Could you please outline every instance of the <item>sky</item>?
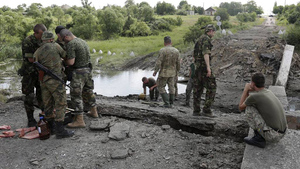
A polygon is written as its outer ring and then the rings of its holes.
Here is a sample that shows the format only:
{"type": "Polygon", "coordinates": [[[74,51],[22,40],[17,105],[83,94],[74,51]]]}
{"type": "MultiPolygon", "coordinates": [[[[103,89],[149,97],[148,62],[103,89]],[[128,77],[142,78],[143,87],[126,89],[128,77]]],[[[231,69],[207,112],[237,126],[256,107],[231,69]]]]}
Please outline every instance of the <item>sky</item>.
{"type": "MultiPolygon", "coordinates": [[[[4,0],[0,0],[0,7],[5,6],[3,5],[8,6],[12,8],[16,8],[17,6],[22,4],[24,3],[28,6],[32,3],[40,3],[45,7],[52,6],[50,5],[55,4],[59,6],[66,4],[70,6],[76,5],[77,6],[82,6],[81,1],[82,0],[38,0],[4,0]]],[[[257,6],[261,6],[264,10],[264,14],[268,15],[271,14],[275,1],[279,5],[285,5],[297,4],[300,0],[253,0],[256,2],[257,6]]],[[[187,0],[188,4],[198,6],[204,7],[204,9],[206,9],[212,6],[219,6],[221,2],[242,2],[240,3],[245,4],[250,0],[187,0]]],[[[90,0],[88,1],[93,3],[90,5],[96,8],[96,9],[100,9],[104,6],[109,5],[113,5],[124,6],[126,0],[111,0],[104,2],[102,1],[104,0],[90,0]]],[[[178,6],[181,0],[134,0],[135,3],[147,2],[152,7],[156,6],[157,2],[164,2],[173,4],[176,8],[178,6]]]]}

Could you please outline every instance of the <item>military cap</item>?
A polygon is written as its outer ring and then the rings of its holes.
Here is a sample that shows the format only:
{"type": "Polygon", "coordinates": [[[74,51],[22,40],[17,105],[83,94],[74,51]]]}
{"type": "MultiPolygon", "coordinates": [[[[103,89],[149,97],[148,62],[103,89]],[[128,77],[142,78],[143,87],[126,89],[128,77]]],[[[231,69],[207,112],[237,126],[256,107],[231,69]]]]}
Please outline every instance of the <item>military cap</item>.
{"type": "Polygon", "coordinates": [[[216,28],[213,26],[215,25],[209,24],[205,27],[205,31],[208,32],[211,30],[216,31],[216,28]]]}
{"type": "Polygon", "coordinates": [[[54,34],[50,31],[46,31],[44,32],[43,33],[41,39],[44,40],[54,39],[54,34]]]}
{"type": "Polygon", "coordinates": [[[66,28],[63,26],[58,26],[55,28],[55,32],[56,34],[60,33],[61,29],[62,30],[66,28]]]}
{"type": "Polygon", "coordinates": [[[171,40],[170,36],[166,36],[165,38],[164,36],[164,42],[166,43],[170,43],[171,41],[171,40]]]}

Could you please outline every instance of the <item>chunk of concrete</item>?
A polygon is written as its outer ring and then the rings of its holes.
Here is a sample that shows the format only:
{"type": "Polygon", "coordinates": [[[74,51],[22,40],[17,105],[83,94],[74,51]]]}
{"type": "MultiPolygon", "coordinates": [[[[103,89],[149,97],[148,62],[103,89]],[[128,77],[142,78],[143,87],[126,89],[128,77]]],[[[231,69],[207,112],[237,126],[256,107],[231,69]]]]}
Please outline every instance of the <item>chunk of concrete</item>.
{"type": "Polygon", "coordinates": [[[288,45],[286,45],[284,51],[283,57],[281,63],[281,64],[277,78],[275,85],[278,86],[282,86],[286,87],[287,82],[290,69],[292,58],[293,58],[294,46],[288,45]]]}

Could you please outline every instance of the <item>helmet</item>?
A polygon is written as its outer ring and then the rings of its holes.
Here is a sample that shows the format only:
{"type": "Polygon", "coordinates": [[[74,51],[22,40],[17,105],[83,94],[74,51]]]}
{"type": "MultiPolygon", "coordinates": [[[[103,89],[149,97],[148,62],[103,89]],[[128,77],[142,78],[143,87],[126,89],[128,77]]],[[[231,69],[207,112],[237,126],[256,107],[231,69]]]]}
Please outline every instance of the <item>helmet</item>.
{"type": "Polygon", "coordinates": [[[146,95],[143,93],[141,93],[138,97],[139,100],[145,100],[146,99],[146,95]]]}
{"type": "Polygon", "coordinates": [[[205,27],[205,32],[209,32],[211,30],[216,31],[216,28],[213,26],[215,25],[209,24],[205,27]]]}
{"type": "Polygon", "coordinates": [[[41,39],[44,40],[54,39],[54,34],[53,33],[49,31],[44,31],[46,32],[43,32],[41,39]]]}

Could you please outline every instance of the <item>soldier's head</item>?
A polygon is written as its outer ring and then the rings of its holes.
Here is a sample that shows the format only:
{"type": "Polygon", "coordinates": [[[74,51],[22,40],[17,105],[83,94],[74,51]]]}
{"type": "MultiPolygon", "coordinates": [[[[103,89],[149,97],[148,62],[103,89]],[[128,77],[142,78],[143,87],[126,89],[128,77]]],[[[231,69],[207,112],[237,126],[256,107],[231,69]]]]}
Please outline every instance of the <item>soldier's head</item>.
{"type": "Polygon", "coordinates": [[[208,24],[205,28],[205,33],[211,37],[213,37],[216,30],[216,29],[213,24],[208,24]]]}
{"type": "Polygon", "coordinates": [[[144,77],[143,76],[142,81],[143,83],[147,83],[148,82],[148,78],[144,77]]]}
{"type": "Polygon", "coordinates": [[[58,26],[55,28],[55,32],[58,37],[58,40],[61,41],[62,41],[62,39],[60,35],[61,30],[65,29],[65,27],[63,26],[58,26]]]}
{"type": "Polygon", "coordinates": [[[167,45],[173,44],[172,43],[170,36],[166,36],[165,38],[164,36],[164,43],[165,47],[167,45]]]}
{"type": "Polygon", "coordinates": [[[41,39],[41,40],[49,42],[52,42],[54,39],[54,34],[50,31],[46,31],[44,32],[43,33],[41,39]]]}
{"type": "Polygon", "coordinates": [[[74,39],[75,37],[71,31],[67,29],[62,29],[59,34],[60,34],[62,41],[66,42],[67,43],[74,39]]]}
{"type": "Polygon", "coordinates": [[[33,29],[35,38],[39,40],[41,40],[42,35],[44,31],[47,31],[47,29],[45,25],[43,24],[37,24],[33,29]]]}
{"type": "Polygon", "coordinates": [[[254,88],[254,86],[258,88],[262,88],[265,87],[265,78],[263,74],[261,73],[256,73],[252,76],[251,83],[251,87],[254,88]]]}

